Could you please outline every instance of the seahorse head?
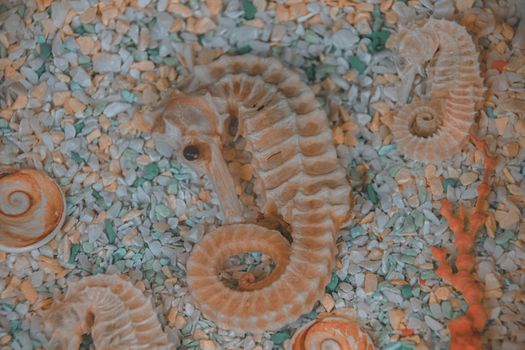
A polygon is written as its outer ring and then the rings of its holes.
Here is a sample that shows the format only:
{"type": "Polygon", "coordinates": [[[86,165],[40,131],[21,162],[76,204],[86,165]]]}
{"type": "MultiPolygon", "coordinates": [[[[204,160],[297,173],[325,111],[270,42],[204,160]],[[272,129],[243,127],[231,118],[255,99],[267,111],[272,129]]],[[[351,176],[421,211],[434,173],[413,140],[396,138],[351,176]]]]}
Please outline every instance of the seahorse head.
{"type": "Polygon", "coordinates": [[[187,95],[176,91],[167,96],[161,103],[152,108],[146,108],[139,122],[151,129],[155,139],[169,144],[174,150],[177,159],[184,161],[197,170],[201,170],[199,164],[209,162],[211,158],[210,144],[219,144],[223,128],[222,115],[216,111],[209,95],[187,95]]]}
{"type": "Polygon", "coordinates": [[[226,220],[238,222],[241,217],[241,210],[239,201],[236,195],[234,183],[222,154],[222,148],[223,138],[228,128],[227,123],[227,116],[218,112],[210,94],[190,95],[174,92],[153,110],[144,114],[142,122],[150,126],[154,139],[169,144],[173,148],[176,158],[185,163],[198,173],[207,175],[212,182],[219,198],[226,220]]]}
{"type": "Polygon", "coordinates": [[[399,32],[397,36],[399,54],[411,63],[421,65],[429,61],[434,55],[438,49],[439,41],[437,34],[429,28],[424,27],[420,28],[407,28],[399,32]]]}
{"type": "Polygon", "coordinates": [[[42,320],[42,329],[48,341],[47,348],[52,349],[76,349],[80,346],[82,334],[87,333],[93,322],[93,317],[92,313],[88,312],[86,305],[79,303],[73,303],[58,301],[53,305],[51,309],[47,311],[42,320]]]}

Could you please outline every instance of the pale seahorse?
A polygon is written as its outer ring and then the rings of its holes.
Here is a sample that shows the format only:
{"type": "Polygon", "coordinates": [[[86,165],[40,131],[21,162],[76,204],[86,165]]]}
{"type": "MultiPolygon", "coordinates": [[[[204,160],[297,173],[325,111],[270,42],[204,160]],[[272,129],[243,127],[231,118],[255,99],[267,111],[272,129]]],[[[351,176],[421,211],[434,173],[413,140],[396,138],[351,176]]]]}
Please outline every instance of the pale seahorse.
{"type": "Polygon", "coordinates": [[[430,95],[428,99],[417,100],[403,107],[394,118],[393,127],[393,134],[400,151],[409,158],[421,161],[438,161],[452,156],[461,150],[466,141],[477,112],[483,101],[485,90],[480,72],[476,46],[464,27],[454,22],[443,20],[430,19],[422,26],[411,27],[397,34],[397,49],[400,56],[405,58],[410,66],[402,92],[400,98],[406,100],[411,83],[419,66],[431,61],[429,72],[430,95]]]}
{"type": "Polygon", "coordinates": [[[224,226],[206,235],[195,247],[187,263],[187,283],[196,302],[206,317],[225,328],[256,333],[268,330],[276,330],[311,310],[316,301],[320,299],[330,279],[335,260],[337,231],[348,220],[351,206],[351,191],[344,168],[339,162],[326,116],[314,94],[301,77],[272,58],[260,58],[246,55],[235,57],[224,56],[209,65],[196,67],[191,75],[156,109],[139,118],[139,122],[153,129],[154,136],[172,145],[177,156],[197,171],[204,172],[214,185],[224,214],[224,226]],[[278,232],[247,222],[235,191],[234,182],[221,153],[225,140],[239,136],[245,139],[257,180],[259,210],[266,216],[275,217],[287,223],[292,239],[291,244],[278,232]],[[241,280],[239,289],[232,289],[219,279],[220,268],[229,256],[257,250],[272,257],[276,267],[267,277],[259,281],[248,278],[241,280]]]}
{"type": "Polygon", "coordinates": [[[73,350],[79,348],[83,334],[91,332],[94,345],[97,350],[128,350],[151,349],[160,350],[175,349],[168,342],[167,336],[163,331],[151,304],[141,291],[130,283],[115,275],[96,275],[84,278],[70,285],[66,294],[58,298],[44,316],[42,322],[44,332],[48,339],[47,349],[62,350],[73,350]]]}

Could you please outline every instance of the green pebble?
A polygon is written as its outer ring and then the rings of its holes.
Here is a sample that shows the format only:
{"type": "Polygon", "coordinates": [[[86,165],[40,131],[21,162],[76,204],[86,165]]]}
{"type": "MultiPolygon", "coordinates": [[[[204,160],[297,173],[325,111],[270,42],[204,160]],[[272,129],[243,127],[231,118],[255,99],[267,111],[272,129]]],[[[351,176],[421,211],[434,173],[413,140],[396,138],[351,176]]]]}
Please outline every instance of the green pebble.
{"type": "Polygon", "coordinates": [[[74,127],[77,135],[82,131],[85,126],[84,122],[80,122],[76,124],[75,125],[74,127]]]}
{"type": "Polygon", "coordinates": [[[108,219],[106,219],[104,220],[105,232],[107,237],[110,244],[112,244],[114,243],[116,238],[116,234],[114,229],[112,221],[108,219]]]}
{"type": "Polygon", "coordinates": [[[425,187],[425,186],[420,185],[419,187],[418,185],[418,197],[419,201],[421,204],[425,202],[427,195],[427,191],[425,187]]]}
{"type": "Polygon", "coordinates": [[[363,74],[365,71],[367,67],[366,63],[359,59],[357,56],[353,55],[349,57],[348,60],[352,68],[356,69],[356,70],[359,74],[363,74]]]}
{"type": "Polygon", "coordinates": [[[407,264],[413,265],[414,263],[414,257],[406,255],[401,255],[399,259],[400,262],[407,264]]]}
{"type": "Polygon", "coordinates": [[[52,53],[51,49],[51,45],[47,43],[42,43],[39,45],[40,53],[40,58],[44,61],[45,61],[50,57],[52,53]]]}
{"type": "Polygon", "coordinates": [[[144,178],[140,178],[138,179],[134,182],[133,187],[141,187],[147,180],[144,179],[144,178]]]}
{"type": "Polygon", "coordinates": [[[368,199],[375,205],[377,205],[379,201],[377,195],[376,191],[374,189],[372,184],[367,184],[366,191],[368,199]]]}
{"type": "Polygon", "coordinates": [[[414,222],[414,220],[412,216],[407,216],[406,219],[402,228],[402,231],[407,232],[411,232],[416,230],[416,226],[414,222]]]}
{"type": "Polygon", "coordinates": [[[163,205],[159,205],[155,207],[155,211],[159,217],[166,218],[170,216],[171,212],[171,211],[167,206],[163,205]]]}
{"type": "Polygon", "coordinates": [[[309,81],[314,81],[315,79],[315,66],[313,65],[309,65],[309,66],[305,68],[305,72],[306,76],[309,81]]]}
{"type": "Polygon", "coordinates": [[[83,91],[84,89],[81,85],[74,81],[71,81],[70,84],[70,89],[72,92],[79,91],[83,91]]]}
{"type": "Polygon", "coordinates": [[[369,52],[372,53],[378,52],[383,50],[388,39],[391,33],[390,32],[385,30],[380,30],[382,31],[376,31],[369,34],[367,36],[371,41],[371,42],[368,46],[369,52]]]}
{"type": "Polygon", "coordinates": [[[9,123],[6,119],[2,118],[0,118],[0,128],[7,128],[9,127],[9,123]]]}
{"type": "Polygon", "coordinates": [[[74,33],[81,35],[85,34],[86,32],[85,28],[81,25],[80,26],[76,26],[72,28],[74,33]]]}
{"type": "Polygon", "coordinates": [[[99,192],[95,190],[92,189],[92,194],[94,198],[98,200],[102,199],[102,198],[99,192]]]}
{"type": "Polygon", "coordinates": [[[7,52],[5,48],[2,44],[1,42],[0,44],[0,58],[4,58],[7,57],[7,52]]]}
{"type": "Polygon", "coordinates": [[[164,64],[165,64],[169,66],[176,66],[178,63],[178,61],[176,57],[167,57],[163,59],[164,64]]]}
{"type": "Polygon", "coordinates": [[[171,183],[168,187],[167,191],[168,191],[169,194],[177,194],[178,192],[178,183],[171,183]]]}
{"type": "Polygon", "coordinates": [[[391,216],[385,225],[385,228],[392,228],[395,224],[398,219],[400,214],[399,213],[395,213],[392,217],[391,216]]]}
{"type": "Polygon", "coordinates": [[[134,254],[131,260],[135,263],[137,263],[141,262],[142,258],[143,258],[143,254],[139,253],[135,253],[137,254],[134,254]]]}
{"type": "Polygon", "coordinates": [[[452,318],[452,307],[449,301],[443,301],[441,304],[441,308],[445,318],[450,319],[452,318]]]}
{"type": "Polygon", "coordinates": [[[153,270],[153,260],[147,260],[143,265],[143,270],[146,271],[147,275],[148,273],[150,274],[146,276],[148,277],[146,278],[149,279],[153,276],[152,273],[153,273],[152,268],[153,270]]]}
{"type": "Polygon", "coordinates": [[[384,22],[384,16],[380,9],[380,7],[376,4],[374,7],[372,14],[373,15],[373,19],[372,30],[375,32],[379,31],[383,26],[384,22]]]}
{"type": "Polygon", "coordinates": [[[424,222],[424,216],[421,212],[417,211],[415,211],[411,214],[414,218],[414,222],[417,228],[421,228],[423,226],[424,222]]]}
{"type": "Polygon", "coordinates": [[[157,163],[151,163],[147,165],[144,170],[143,178],[147,180],[152,180],[158,176],[160,172],[159,165],[158,167],[157,163]]]}
{"type": "Polygon", "coordinates": [[[162,266],[168,265],[170,262],[171,261],[167,258],[161,258],[159,261],[162,266]]]}
{"type": "Polygon", "coordinates": [[[428,271],[424,271],[421,273],[421,277],[423,280],[438,279],[438,277],[435,273],[434,271],[426,270],[428,271]]]}
{"type": "Polygon", "coordinates": [[[88,23],[83,25],[84,30],[88,33],[94,34],[96,31],[96,29],[95,24],[91,23],[88,23]]]}
{"type": "Polygon", "coordinates": [[[238,47],[237,54],[241,55],[251,52],[252,50],[251,46],[247,45],[243,46],[239,48],[238,47]]]}
{"type": "Polygon", "coordinates": [[[91,63],[91,60],[89,56],[81,55],[80,55],[78,59],[78,63],[81,65],[87,65],[91,63]]]}
{"type": "Polygon", "coordinates": [[[350,233],[353,239],[354,238],[358,237],[364,234],[364,231],[362,227],[360,226],[355,226],[350,229],[350,233]]]}
{"type": "Polygon", "coordinates": [[[165,278],[164,274],[160,273],[157,273],[155,277],[155,280],[154,280],[157,285],[162,285],[164,284],[165,278]]]}
{"type": "Polygon", "coordinates": [[[315,32],[310,29],[307,29],[305,32],[304,37],[305,41],[309,42],[314,44],[319,42],[319,37],[315,32]]]}
{"type": "Polygon", "coordinates": [[[386,155],[397,148],[398,147],[394,144],[387,144],[389,145],[385,145],[379,149],[378,153],[380,156],[384,156],[386,155]]]}
{"type": "Polygon", "coordinates": [[[146,50],[146,53],[150,56],[158,56],[159,54],[159,50],[157,49],[150,49],[146,50]]]}
{"type": "Polygon", "coordinates": [[[416,250],[409,248],[405,249],[403,249],[403,254],[408,255],[414,257],[418,255],[418,252],[416,250]]]}
{"type": "Polygon", "coordinates": [[[156,230],[153,230],[151,234],[152,238],[156,240],[160,240],[163,236],[164,234],[156,230]]]}
{"type": "Polygon", "coordinates": [[[71,155],[72,159],[78,164],[82,163],[83,161],[83,160],[79,154],[77,152],[73,151],[72,150],[71,155]]]}
{"type": "Polygon", "coordinates": [[[114,263],[114,265],[117,269],[120,272],[124,272],[124,271],[126,268],[126,260],[119,260],[114,263]]]}
{"type": "Polygon", "coordinates": [[[35,70],[35,72],[38,76],[40,79],[40,77],[46,70],[46,65],[42,64],[39,68],[35,70]]]}
{"type": "Polygon", "coordinates": [[[71,246],[70,253],[70,257],[68,261],[68,263],[73,264],[75,261],[77,256],[80,251],[80,244],[74,244],[71,246]]]}
{"type": "Polygon", "coordinates": [[[126,254],[127,252],[125,248],[118,248],[113,254],[113,259],[115,262],[122,259],[126,254]]]}
{"type": "Polygon", "coordinates": [[[286,332],[276,332],[278,333],[274,333],[271,337],[272,342],[277,345],[281,345],[285,340],[289,338],[289,334],[286,332]]]}
{"type": "Polygon", "coordinates": [[[135,100],[135,94],[127,90],[122,90],[121,92],[121,96],[126,102],[133,103],[135,100]]]}
{"type": "Polygon", "coordinates": [[[103,112],[105,108],[106,107],[102,104],[98,104],[100,105],[96,105],[94,110],[93,111],[93,116],[100,116],[103,112]]]}
{"type": "Polygon", "coordinates": [[[388,173],[391,177],[395,177],[396,175],[402,167],[398,165],[393,165],[388,168],[388,173]]]}
{"type": "Polygon", "coordinates": [[[405,341],[401,341],[397,342],[392,342],[385,345],[384,350],[414,350],[415,348],[413,343],[405,341]]]}
{"type": "Polygon", "coordinates": [[[321,80],[323,79],[334,72],[335,70],[335,66],[327,64],[319,64],[316,68],[315,76],[319,79],[321,80]]]}
{"type": "Polygon", "coordinates": [[[462,183],[460,181],[460,180],[456,178],[448,178],[444,180],[443,179],[443,184],[444,192],[448,192],[447,191],[449,185],[453,187],[455,187],[462,183]]]}
{"type": "Polygon", "coordinates": [[[402,296],[406,299],[410,299],[413,295],[412,291],[412,287],[410,285],[406,284],[401,288],[401,292],[402,296]]]}
{"type": "Polygon", "coordinates": [[[334,273],[333,272],[332,277],[329,283],[326,287],[326,291],[330,293],[334,291],[337,287],[339,283],[339,279],[337,275],[334,273]]]}
{"type": "Polygon", "coordinates": [[[516,239],[515,235],[512,231],[508,230],[506,230],[496,236],[495,240],[496,244],[501,245],[506,245],[510,240],[514,240],[516,239]]]}
{"type": "Polygon", "coordinates": [[[243,0],[244,19],[249,20],[251,20],[255,18],[255,15],[257,11],[257,8],[256,8],[251,0],[243,0]]]}
{"type": "Polygon", "coordinates": [[[82,248],[85,253],[92,253],[94,248],[93,244],[88,242],[82,244],[82,248]]]}

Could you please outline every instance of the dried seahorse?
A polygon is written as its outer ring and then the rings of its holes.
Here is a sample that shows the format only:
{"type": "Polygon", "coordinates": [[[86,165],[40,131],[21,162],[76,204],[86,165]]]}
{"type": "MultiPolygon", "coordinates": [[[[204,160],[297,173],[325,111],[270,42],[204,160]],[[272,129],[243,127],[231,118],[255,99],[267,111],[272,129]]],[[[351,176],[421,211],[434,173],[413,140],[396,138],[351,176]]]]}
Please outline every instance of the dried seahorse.
{"type": "Polygon", "coordinates": [[[327,119],[312,91],[299,76],[274,59],[249,56],[231,57],[224,56],[210,65],[196,67],[192,75],[156,110],[145,114],[139,120],[143,125],[152,127],[155,135],[173,146],[179,158],[198,171],[203,171],[211,180],[218,195],[224,216],[225,225],[207,235],[196,245],[187,264],[188,285],[202,313],[220,326],[241,331],[259,332],[278,329],[311,309],[320,298],[330,278],[336,250],[335,242],[338,229],[349,218],[351,195],[344,168],[339,163],[327,119]],[[280,233],[244,221],[241,204],[235,192],[233,179],[221,154],[223,141],[238,135],[244,137],[252,158],[251,163],[258,179],[260,210],[265,216],[277,217],[289,224],[293,242],[289,243],[280,233]],[[270,275],[260,281],[253,281],[249,276],[240,282],[240,288],[235,290],[228,287],[219,279],[219,270],[228,257],[251,251],[259,251],[272,257],[277,266],[270,275]]]}
{"type": "MultiPolygon", "coordinates": [[[[400,151],[410,158],[422,161],[438,161],[449,157],[460,151],[467,139],[478,108],[483,101],[483,96],[485,91],[479,68],[478,55],[475,45],[464,27],[454,22],[443,20],[430,19],[422,26],[400,32],[397,37],[399,54],[406,59],[411,66],[406,78],[409,82],[413,80],[417,67],[431,60],[436,62],[430,70],[429,79],[431,87],[430,98],[413,102],[402,108],[394,118],[393,133],[400,151]]],[[[404,89],[400,95],[403,100],[408,94],[408,90],[404,89]]]]}
{"type": "Polygon", "coordinates": [[[167,336],[163,332],[151,305],[142,292],[130,283],[115,275],[97,275],[83,278],[77,282],[71,284],[66,294],[57,299],[42,319],[43,329],[49,340],[46,349],[64,350],[79,349],[82,335],[91,331],[94,345],[97,350],[153,349],[157,350],[174,349],[168,342],[167,336]]]}

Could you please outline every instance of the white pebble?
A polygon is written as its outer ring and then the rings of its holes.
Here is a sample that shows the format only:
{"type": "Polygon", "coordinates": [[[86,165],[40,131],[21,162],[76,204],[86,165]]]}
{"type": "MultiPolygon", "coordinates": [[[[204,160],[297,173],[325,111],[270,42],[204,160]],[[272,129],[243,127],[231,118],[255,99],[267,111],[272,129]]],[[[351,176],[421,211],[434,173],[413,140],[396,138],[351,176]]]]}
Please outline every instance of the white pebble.
{"type": "Polygon", "coordinates": [[[104,114],[108,117],[112,117],[131,108],[131,105],[127,103],[116,102],[109,104],[104,110],[104,114]]]}
{"type": "Polygon", "coordinates": [[[111,72],[119,72],[120,70],[122,61],[120,56],[115,54],[102,53],[97,55],[93,57],[93,71],[100,73],[111,72]]]}

